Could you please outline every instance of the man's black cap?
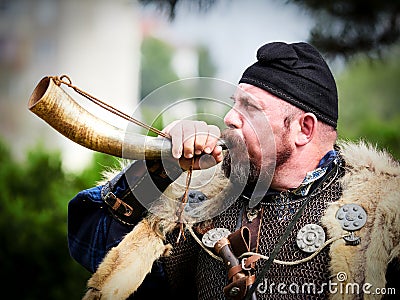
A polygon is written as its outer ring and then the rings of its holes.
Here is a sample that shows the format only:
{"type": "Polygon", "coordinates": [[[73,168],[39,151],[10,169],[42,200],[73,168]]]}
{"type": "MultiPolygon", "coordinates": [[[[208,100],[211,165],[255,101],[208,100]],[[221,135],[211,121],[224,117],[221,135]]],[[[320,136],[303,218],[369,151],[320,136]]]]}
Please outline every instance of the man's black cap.
{"type": "Polygon", "coordinates": [[[336,83],[332,74],[327,64],[318,51],[312,46],[304,42],[289,44],[281,42],[274,42],[263,45],[257,52],[257,61],[245,70],[239,83],[247,83],[259,87],[305,111],[314,113],[320,120],[336,128],[338,117],[338,100],[336,83]]]}

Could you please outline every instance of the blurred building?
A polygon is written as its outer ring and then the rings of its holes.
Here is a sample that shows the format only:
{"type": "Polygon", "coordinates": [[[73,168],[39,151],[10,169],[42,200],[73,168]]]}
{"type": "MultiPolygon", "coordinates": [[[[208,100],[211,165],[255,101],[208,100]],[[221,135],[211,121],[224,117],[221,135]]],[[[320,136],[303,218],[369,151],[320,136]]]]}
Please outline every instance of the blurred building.
{"type": "MultiPolygon", "coordinates": [[[[17,157],[22,157],[28,148],[41,141],[49,148],[61,149],[66,168],[75,168],[85,165],[93,152],[66,139],[28,110],[27,105],[31,93],[41,78],[48,75],[58,75],[67,74],[77,86],[125,112],[130,114],[136,105],[138,97],[141,34],[138,17],[137,5],[135,1],[121,0],[2,0],[0,4],[0,135],[12,148],[17,157]]],[[[66,89],[68,93],[82,105],[92,109],[92,105],[76,96],[73,91],[66,89]]],[[[116,120],[105,114],[105,118],[118,125],[116,120]]],[[[102,116],[101,112],[93,112],[97,115],[102,116]]]]}

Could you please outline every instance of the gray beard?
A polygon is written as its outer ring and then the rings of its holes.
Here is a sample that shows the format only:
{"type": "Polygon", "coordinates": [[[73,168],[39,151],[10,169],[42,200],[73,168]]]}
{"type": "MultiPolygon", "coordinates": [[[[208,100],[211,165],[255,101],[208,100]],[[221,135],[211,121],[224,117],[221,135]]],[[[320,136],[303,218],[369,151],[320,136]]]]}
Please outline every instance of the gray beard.
{"type": "Polygon", "coordinates": [[[236,183],[242,185],[251,184],[257,182],[259,177],[260,169],[253,159],[249,156],[245,142],[229,128],[222,133],[222,137],[226,143],[229,149],[228,153],[224,157],[222,164],[222,169],[226,177],[229,178],[232,183],[236,183]]]}
{"type": "MultiPolygon", "coordinates": [[[[273,176],[270,174],[260,174],[261,167],[259,162],[257,163],[254,158],[249,155],[246,144],[241,138],[230,129],[226,129],[222,134],[222,137],[226,143],[229,149],[227,155],[225,155],[221,166],[225,176],[230,179],[231,183],[238,184],[242,186],[246,185],[253,188],[259,180],[264,180],[268,177],[273,176]]],[[[282,134],[281,141],[282,141],[281,146],[277,150],[276,156],[275,169],[280,167],[288,161],[292,154],[292,149],[287,141],[288,132],[286,131],[282,134]]],[[[265,170],[272,170],[274,169],[267,166],[265,170]]]]}

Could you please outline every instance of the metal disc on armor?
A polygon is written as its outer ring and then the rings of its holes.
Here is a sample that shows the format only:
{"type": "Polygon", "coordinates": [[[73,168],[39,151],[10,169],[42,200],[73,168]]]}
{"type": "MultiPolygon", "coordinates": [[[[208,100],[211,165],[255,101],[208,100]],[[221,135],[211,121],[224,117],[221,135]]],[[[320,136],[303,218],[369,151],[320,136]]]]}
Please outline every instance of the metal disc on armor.
{"type": "Polygon", "coordinates": [[[205,233],[202,238],[202,242],[206,247],[213,248],[214,246],[221,238],[229,236],[231,232],[227,229],[223,228],[214,228],[205,233]]]}
{"type": "Polygon", "coordinates": [[[299,248],[303,251],[308,253],[312,253],[314,252],[325,243],[325,233],[322,227],[316,224],[307,224],[299,230],[296,241],[299,248]]]}
{"type": "MultiPolygon", "coordinates": [[[[187,202],[184,209],[186,214],[190,216],[195,217],[195,213],[194,212],[195,210],[200,208],[203,203],[207,200],[207,196],[203,193],[201,191],[195,190],[190,190],[189,189],[188,194],[187,202]]],[[[182,196],[181,201],[183,197],[184,196],[182,196]]]]}
{"type": "Polygon", "coordinates": [[[365,211],[360,205],[354,204],[346,204],[339,209],[336,214],[336,218],[339,222],[342,228],[343,229],[347,231],[355,231],[361,229],[365,224],[367,220],[367,215],[365,211]]]}

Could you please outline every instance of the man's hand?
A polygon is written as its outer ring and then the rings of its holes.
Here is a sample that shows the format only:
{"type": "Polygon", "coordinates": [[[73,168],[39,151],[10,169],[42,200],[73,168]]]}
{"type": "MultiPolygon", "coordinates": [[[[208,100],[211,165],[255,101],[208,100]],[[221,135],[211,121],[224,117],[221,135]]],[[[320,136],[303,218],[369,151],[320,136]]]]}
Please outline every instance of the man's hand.
{"type": "Polygon", "coordinates": [[[222,147],[216,145],[220,136],[220,131],[218,127],[214,125],[209,125],[202,121],[181,120],[175,121],[165,127],[163,131],[172,137],[172,154],[175,159],[179,159],[179,163],[183,169],[188,169],[193,161],[193,169],[203,169],[208,168],[222,161],[223,160],[222,147]]]}

